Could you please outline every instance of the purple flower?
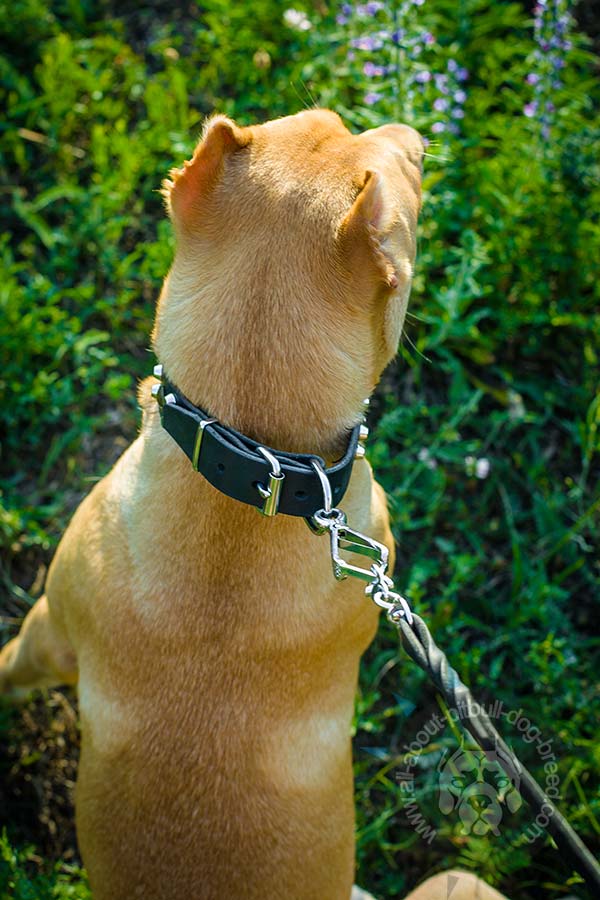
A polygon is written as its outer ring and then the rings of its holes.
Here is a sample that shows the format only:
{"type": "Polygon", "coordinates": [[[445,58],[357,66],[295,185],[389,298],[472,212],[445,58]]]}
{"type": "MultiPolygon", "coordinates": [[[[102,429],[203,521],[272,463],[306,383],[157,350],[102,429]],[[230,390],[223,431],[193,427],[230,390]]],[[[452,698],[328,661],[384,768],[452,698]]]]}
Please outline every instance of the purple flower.
{"type": "Polygon", "coordinates": [[[377,103],[381,98],[382,100],[382,95],[378,93],[374,92],[369,92],[365,95],[364,100],[366,104],[371,106],[377,103]]]}
{"type": "Polygon", "coordinates": [[[363,73],[368,77],[373,77],[380,76],[385,74],[385,67],[379,66],[370,61],[369,61],[364,64],[363,69],[363,73]]]}
{"type": "Polygon", "coordinates": [[[375,16],[378,12],[384,8],[384,3],[379,0],[369,0],[371,1],[363,5],[359,5],[356,7],[356,11],[359,17],[370,17],[375,16]]]}
{"type": "Polygon", "coordinates": [[[525,105],[523,112],[526,117],[537,118],[541,127],[542,138],[548,137],[555,107],[551,99],[552,93],[563,87],[559,72],[566,66],[566,54],[571,46],[569,31],[573,21],[569,11],[572,4],[567,0],[538,0],[534,10],[534,35],[537,47],[532,56],[533,70],[526,77],[526,83],[533,87],[533,100],[525,105]]]}
{"type": "Polygon", "coordinates": [[[423,39],[426,46],[431,46],[436,43],[435,42],[435,38],[433,34],[429,32],[425,32],[424,36],[423,34],[423,39]]]}
{"type": "Polygon", "coordinates": [[[431,129],[432,133],[440,133],[444,131],[445,130],[445,126],[443,122],[437,121],[431,126],[431,129]]]}
{"type": "Polygon", "coordinates": [[[336,23],[341,26],[345,25],[348,23],[349,19],[347,16],[342,13],[339,13],[336,17],[336,23]]]}
{"type": "Polygon", "coordinates": [[[462,119],[465,117],[465,113],[463,109],[460,107],[454,107],[451,112],[452,117],[456,119],[462,119]]]}
{"type": "Polygon", "coordinates": [[[398,29],[393,31],[391,35],[391,39],[394,44],[399,45],[404,37],[405,33],[403,29],[398,29]]]}
{"type": "Polygon", "coordinates": [[[413,0],[414,5],[419,7],[422,6],[425,2],[425,0],[413,0]]]}
{"type": "Polygon", "coordinates": [[[454,101],[459,104],[464,104],[467,98],[467,95],[465,91],[460,89],[454,93],[454,101]]]}
{"type": "Polygon", "coordinates": [[[341,5],[341,13],[347,16],[351,16],[353,9],[352,5],[347,3],[345,3],[341,5]]]}
{"type": "Polygon", "coordinates": [[[458,81],[462,82],[467,80],[469,76],[469,72],[466,68],[460,67],[456,73],[456,77],[458,81]]]}
{"type": "Polygon", "coordinates": [[[443,112],[443,111],[447,110],[449,105],[449,101],[443,98],[437,98],[433,104],[433,108],[437,111],[443,112]]]}
{"type": "Polygon", "coordinates": [[[352,38],[351,45],[357,49],[367,51],[373,51],[381,48],[382,42],[369,35],[353,39],[352,38]]]}
{"type": "Polygon", "coordinates": [[[415,76],[415,80],[417,83],[424,84],[430,82],[432,78],[431,72],[427,70],[418,72],[415,76]]]}
{"type": "Polygon", "coordinates": [[[452,72],[456,72],[457,71],[459,67],[457,62],[453,59],[449,59],[447,65],[447,67],[448,71],[452,72]]]}

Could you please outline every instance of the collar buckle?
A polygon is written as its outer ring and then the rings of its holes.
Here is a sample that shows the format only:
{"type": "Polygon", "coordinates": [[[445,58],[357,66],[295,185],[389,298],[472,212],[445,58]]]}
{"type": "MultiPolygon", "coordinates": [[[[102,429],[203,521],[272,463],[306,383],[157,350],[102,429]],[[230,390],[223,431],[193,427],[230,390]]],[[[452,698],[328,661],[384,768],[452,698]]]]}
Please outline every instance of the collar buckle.
{"type": "Polygon", "coordinates": [[[217,419],[212,418],[210,419],[204,419],[199,422],[198,425],[194,442],[193,452],[191,461],[193,467],[197,472],[199,469],[199,463],[201,446],[205,428],[209,425],[217,422],[217,419]]]}
{"type": "Polygon", "coordinates": [[[314,518],[319,509],[331,510],[343,497],[348,485],[358,444],[364,433],[359,435],[360,425],[356,424],[349,435],[346,453],[328,469],[313,453],[295,453],[266,449],[251,438],[211,417],[208,412],[192,403],[166,376],[162,364],[156,364],[153,374],[157,381],[152,387],[152,394],[159,407],[161,425],[190,460],[194,471],[198,472],[216,489],[230,498],[259,509],[262,515],[270,518],[280,513],[304,518],[317,534],[329,529],[314,518]],[[323,470],[314,466],[318,461],[323,470]]]}
{"type": "Polygon", "coordinates": [[[258,483],[256,487],[260,495],[265,501],[262,508],[258,511],[265,517],[272,517],[276,515],[278,511],[281,490],[285,476],[281,470],[281,466],[278,459],[272,453],[261,446],[255,449],[271,464],[268,483],[266,487],[262,484],[258,483]]]}

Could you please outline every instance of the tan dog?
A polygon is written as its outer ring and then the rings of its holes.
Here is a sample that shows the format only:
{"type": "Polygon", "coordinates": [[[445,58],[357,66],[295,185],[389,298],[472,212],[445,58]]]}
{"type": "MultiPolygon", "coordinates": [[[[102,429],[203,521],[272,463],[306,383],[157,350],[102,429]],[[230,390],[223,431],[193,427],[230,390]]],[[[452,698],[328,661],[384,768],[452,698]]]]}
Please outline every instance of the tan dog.
{"type": "MultiPolygon", "coordinates": [[[[327,538],[312,536],[302,519],[282,515],[269,520],[217,491],[200,476],[161,425],[147,379],[139,392],[144,414],[140,436],[78,509],[50,568],[46,591],[0,656],[0,686],[9,689],[78,682],[82,729],[82,750],[77,791],[77,834],[96,900],[349,900],[354,874],[354,822],[350,727],[360,656],[375,634],[378,614],[358,583],[333,580],[327,538]]],[[[153,345],[170,378],[186,396],[226,424],[276,449],[319,454],[330,463],[342,454],[362,406],[397,347],[409,295],[419,200],[422,142],[415,131],[395,124],[354,136],[332,112],[316,110],[245,129],[223,117],[212,118],[192,159],[164,188],[177,236],[177,255],[160,297],[153,345]]],[[[393,547],[384,497],[365,460],[356,462],[343,506],[351,525],[393,547]]],[[[486,900],[501,896],[472,877],[456,872],[457,883],[443,874],[425,883],[410,897],[434,900],[486,900]]]]}

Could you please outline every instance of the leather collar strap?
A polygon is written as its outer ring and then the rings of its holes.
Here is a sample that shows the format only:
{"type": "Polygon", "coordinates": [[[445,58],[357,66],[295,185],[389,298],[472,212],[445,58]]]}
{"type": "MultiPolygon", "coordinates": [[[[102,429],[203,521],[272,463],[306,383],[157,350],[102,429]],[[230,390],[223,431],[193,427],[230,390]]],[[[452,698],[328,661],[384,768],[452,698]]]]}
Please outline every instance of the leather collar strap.
{"type": "Polygon", "coordinates": [[[346,492],[359,444],[361,425],[357,424],[350,433],[347,450],[342,458],[328,469],[321,457],[311,454],[294,454],[263,447],[255,441],[220,423],[203,410],[193,405],[175,386],[162,376],[162,367],[156,366],[154,374],[162,380],[152,391],[159,404],[162,425],[192,462],[193,466],[217,489],[231,498],[256,507],[266,515],[274,515],[278,512],[299,517],[310,517],[324,506],[323,488],[319,476],[311,464],[315,460],[325,472],[331,487],[333,505],[337,506],[346,492]]]}

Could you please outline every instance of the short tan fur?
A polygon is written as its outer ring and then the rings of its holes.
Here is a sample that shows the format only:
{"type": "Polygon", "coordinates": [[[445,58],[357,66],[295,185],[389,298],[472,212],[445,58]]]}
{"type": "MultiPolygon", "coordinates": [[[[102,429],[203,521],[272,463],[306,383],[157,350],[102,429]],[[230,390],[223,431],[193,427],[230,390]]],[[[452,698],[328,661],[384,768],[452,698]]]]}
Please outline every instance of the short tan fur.
{"type": "MultiPolygon", "coordinates": [[[[281,516],[268,520],[216,491],[198,474],[161,425],[147,378],[138,391],[144,415],[139,437],[79,507],[55,555],[43,597],[27,616],[20,634],[0,653],[0,690],[15,692],[53,683],[78,683],[83,745],[76,796],[78,838],[96,900],[349,900],[354,877],[354,820],[350,730],[359,660],[377,629],[377,613],[357,583],[333,581],[326,539],[313,536],[301,519],[281,516]]],[[[337,458],[400,338],[412,276],[423,148],[417,132],[395,124],[354,136],[330,110],[313,110],[246,129],[219,115],[210,120],[191,161],[170,176],[163,189],[177,238],[177,254],[160,296],[152,346],[168,375],[189,398],[225,423],[272,447],[337,458]]],[[[352,525],[394,548],[384,495],[365,460],[356,461],[343,507],[352,525]]],[[[472,877],[459,872],[451,900],[492,900],[501,896],[472,877]]],[[[413,900],[447,900],[447,874],[421,885],[413,900]]]]}

